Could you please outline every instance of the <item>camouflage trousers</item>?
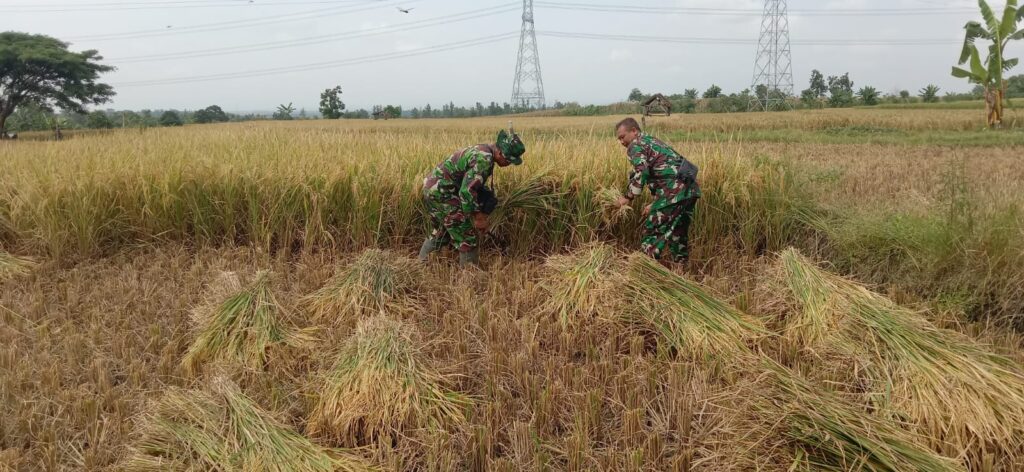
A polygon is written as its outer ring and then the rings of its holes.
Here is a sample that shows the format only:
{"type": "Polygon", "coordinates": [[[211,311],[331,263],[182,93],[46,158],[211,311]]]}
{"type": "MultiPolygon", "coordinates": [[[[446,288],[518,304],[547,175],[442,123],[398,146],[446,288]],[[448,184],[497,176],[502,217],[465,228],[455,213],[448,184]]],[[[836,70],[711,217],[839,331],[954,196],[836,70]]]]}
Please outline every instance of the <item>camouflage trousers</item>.
{"type": "Polygon", "coordinates": [[[463,213],[460,206],[460,200],[456,197],[445,200],[427,194],[424,200],[431,220],[431,228],[430,237],[434,239],[437,250],[448,244],[460,252],[467,252],[476,248],[478,244],[477,235],[469,216],[463,213]]]}
{"type": "Polygon", "coordinates": [[[685,262],[689,255],[689,241],[688,234],[697,198],[691,198],[650,212],[644,223],[640,250],[657,261],[665,258],[673,262],[685,262]]]}

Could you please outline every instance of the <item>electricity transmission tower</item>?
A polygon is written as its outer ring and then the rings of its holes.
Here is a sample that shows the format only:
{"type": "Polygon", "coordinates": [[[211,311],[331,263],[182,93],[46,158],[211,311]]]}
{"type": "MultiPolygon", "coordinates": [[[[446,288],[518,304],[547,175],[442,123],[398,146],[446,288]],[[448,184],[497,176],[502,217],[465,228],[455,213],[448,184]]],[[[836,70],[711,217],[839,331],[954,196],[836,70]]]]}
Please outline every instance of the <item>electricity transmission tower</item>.
{"type": "Polygon", "coordinates": [[[533,0],[523,0],[522,26],[516,70],[511,101],[513,106],[519,106],[531,108],[543,108],[545,104],[544,91],[535,32],[533,9],[533,0]]]}
{"type": "Polygon", "coordinates": [[[766,110],[784,108],[789,106],[786,99],[794,94],[788,14],[787,0],[765,0],[760,34],[751,90],[755,94],[749,105],[766,110]]]}

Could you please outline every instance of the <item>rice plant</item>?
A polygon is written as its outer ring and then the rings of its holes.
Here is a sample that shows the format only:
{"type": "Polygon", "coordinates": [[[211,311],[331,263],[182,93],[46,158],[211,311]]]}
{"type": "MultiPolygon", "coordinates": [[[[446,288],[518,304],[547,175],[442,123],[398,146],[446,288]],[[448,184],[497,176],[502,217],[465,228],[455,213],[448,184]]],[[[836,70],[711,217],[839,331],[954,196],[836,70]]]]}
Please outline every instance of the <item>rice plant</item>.
{"type": "MultiPolygon", "coordinates": [[[[810,352],[833,357],[861,367],[846,370],[852,381],[865,386],[865,394],[876,409],[897,418],[905,416],[911,427],[932,438],[933,446],[940,450],[952,447],[957,454],[970,454],[980,443],[1000,452],[1000,459],[1019,460],[1024,452],[1024,373],[1013,361],[958,333],[936,327],[921,314],[902,307],[854,282],[824,271],[791,248],[782,254],[781,261],[790,289],[803,309],[789,320],[788,334],[810,352]]],[[[968,462],[979,462],[981,457],[967,457],[968,462]]]]}
{"type": "MultiPolygon", "coordinates": [[[[796,375],[774,362],[765,360],[762,365],[767,376],[765,387],[756,393],[755,410],[768,422],[775,422],[779,433],[790,442],[797,452],[793,466],[803,466],[813,470],[840,471],[859,470],[881,472],[919,471],[938,472],[964,470],[956,461],[939,455],[922,445],[923,438],[901,428],[895,423],[869,414],[837,395],[796,375]]],[[[764,430],[773,435],[775,426],[767,426],[764,430]]]]}
{"type": "Polygon", "coordinates": [[[444,431],[463,426],[465,421],[462,410],[468,402],[463,397],[445,388],[445,379],[426,364],[416,346],[413,329],[402,322],[379,316],[360,321],[355,332],[343,345],[336,361],[324,377],[315,407],[310,415],[308,430],[310,434],[347,446],[365,445],[378,442],[389,443],[414,430],[425,429],[444,431]]]}
{"type": "Polygon", "coordinates": [[[284,325],[282,309],[269,287],[270,273],[260,271],[248,286],[241,288],[236,278],[231,275],[224,277],[212,291],[230,293],[224,300],[195,310],[195,339],[188,349],[182,361],[182,365],[188,373],[194,373],[202,364],[219,361],[237,363],[249,369],[261,370],[267,362],[267,350],[278,344],[300,345],[311,341],[308,333],[288,328],[284,325]]]}
{"type": "Polygon", "coordinates": [[[693,355],[732,354],[749,357],[752,352],[748,345],[755,339],[769,334],[760,322],[708,293],[703,287],[666,269],[657,262],[641,254],[633,254],[628,261],[627,278],[624,287],[631,297],[624,312],[646,324],[655,332],[660,334],[679,351],[693,355]]]}
{"type": "Polygon", "coordinates": [[[612,247],[602,244],[592,244],[567,255],[549,257],[545,264],[548,274],[545,285],[550,295],[545,308],[555,314],[564,328],[571,326],[576,326],[601,314],[612,316],[615,310],[615,300],[622,297],[617,292],[622,289],[615,285],[618,252],[612,247]]]}
{"type": "Polygon", "coordinates": [[[152,403],[143,420],[139,437],[132,447],[132,452],[122,469],[132,471],[181,471],[208,470],[212,471],[347,472],[372,470],[362,459],[348,451],[320,447],[282,423],[243,394],[237,386],[224,378],[218,377],[211,382],[211,391],[171,389],[152,403]]]}
{"type": "Polygon", "coordinates": [[[601,209],[602,217],[606,223],[613,224],[621,221],[627,218],[634,213],[632,206],[619,206],[617,202],[622,195],[622,192],[613,188],[603,187],[596,192],[594,196],[595,203],[601,209]]]}
{"type": "Polygon", "coordinates": [[[305,304],[317,320],[346,319],[358,319],[371,313],[392,312],[407,308],[412,301],[423,277],[422,264],[406,257],[399,256],[390,251],[375,249],[366,249],[342,269],[322,288],[305,298],[305,304]]]}
{"type": "Polygon", "coordinates": [[[27,275],[35,265],[31,260],[15,256],[9,253],[0,250],[0,281],[19,276],[27,275]]]}

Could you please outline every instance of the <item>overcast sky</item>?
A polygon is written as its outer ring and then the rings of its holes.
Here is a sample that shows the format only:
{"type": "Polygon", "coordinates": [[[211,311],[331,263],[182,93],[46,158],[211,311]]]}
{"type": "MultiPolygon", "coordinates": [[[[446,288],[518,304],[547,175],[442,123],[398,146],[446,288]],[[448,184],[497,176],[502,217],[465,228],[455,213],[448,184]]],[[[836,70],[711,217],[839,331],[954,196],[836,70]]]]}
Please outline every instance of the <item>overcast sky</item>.
{"type": "MultiPolygon", "coordinates": [[[[216,103],[228,111],[273,109],[280,102],[315,111],[321,90],[341,84],[348,109],[396,103],[407,108],[451,102],[461,105],[510,99],[521,21],[521,0],[239,0],[0,0],[0,28],[49,35],[71,42],[73,50],[96,48],[117,71],[104,78],[118,91],[112,107],[134,109],[197,108],[216,103]],[[505,34],[511,35],[493,42],[437,52],[423,49],[505,34]],[[380,61],[338,65],[329,63],[397,53],[403,57],[380,61]],[[219,80],[197,81],[193,78],[222,74],[219,80]],[[177,83],[151,83],[181,78],[190,80],[177,83]],[[182,52],[185,58],[159,57],[182,52]],[[232,53],[203,56],[221,49],[232,53]],[[238,52],[243,46],[259,50],[238,52]],[[413,9],[402,14],[396,7],[413,9]]],[[[702,44],[599,40],[538,35],[539,52],[548,104],[557,100],[603,104],[624,99],[633,86],[648,92],[680,93],[686,88],[705,89],[714,82],[730,93],[750,86],[763,2],[756,0],[549,0],[537,3],[535,14],[537,31],[711,39],[702,44]],[[571,5],[614,5],[619,11],[585,11],[571,5]],[[647,14],[645,8],[689,9],[647,14]],[[700,9],[730,9],[710,16],[700,9]],[[633,4],[635,12],[623,12],[621,6],[633,4]],[[717,38],[730,39],[731,45],[713,41],[717,38]]],[[[980,18],[973,0],[791,0],[789,17],[796,92],[806,87],[811,69],[820,69],[826,76],[849,71],[856,87],[871,85],[886,93],[906,88],[914,92],[931,82],[945,91],[968,91],[969,85],[948,74],[958,57],[964,22],[980,18]],[[925,45],[806,44],[824,40],[856,41],[929,40],[925,45]],[[896,8],[943,11],[929,15],[863,15],[896,8]],[[843,10],[822,16],[821,10],[843,10]]],[[[1024,56],[1024,46],[1015,44],[1011,56],[1024,56]]]]}

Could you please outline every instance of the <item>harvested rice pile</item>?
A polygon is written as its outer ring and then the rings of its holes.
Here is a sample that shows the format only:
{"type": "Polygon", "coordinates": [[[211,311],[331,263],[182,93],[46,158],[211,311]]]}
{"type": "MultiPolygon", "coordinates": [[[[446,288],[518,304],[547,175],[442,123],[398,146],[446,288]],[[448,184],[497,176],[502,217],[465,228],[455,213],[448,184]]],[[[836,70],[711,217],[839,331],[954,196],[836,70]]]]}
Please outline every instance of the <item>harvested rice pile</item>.
{"type": "Polygon", "coordinates": [[[866,404],[883,416],[902,422],[930,439],[930,446],[952,457],[965,456],[965,462],[972,467],[980,467],[987,462],[1010,468],[1024,466],[1024,371],[1012,361],[961,334],[934,326],[923,314],[902,307],[857,283],[829,273],[791,249],[782,254],[780,263],[789,286],[801,309],[789,318],[786,335],[803,347],[803,357],[827,359],[834,367],[827,369],[835,381],[857,386],[866,404]]]}

